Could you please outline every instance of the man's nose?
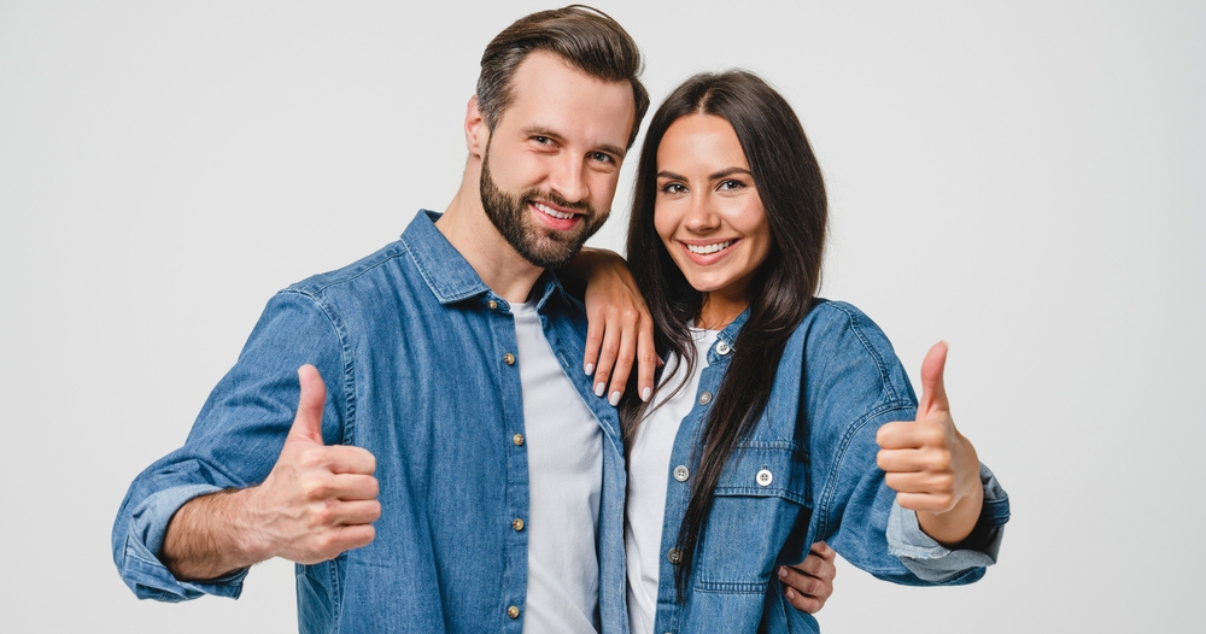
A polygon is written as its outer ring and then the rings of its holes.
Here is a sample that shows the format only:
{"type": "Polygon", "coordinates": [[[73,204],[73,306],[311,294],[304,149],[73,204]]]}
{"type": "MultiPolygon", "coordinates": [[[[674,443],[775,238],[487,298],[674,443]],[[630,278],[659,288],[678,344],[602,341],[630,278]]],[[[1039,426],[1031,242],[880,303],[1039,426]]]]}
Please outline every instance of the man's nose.
{"type": "Polygon", "coordinates": [[[586,181],[585,168],[583,161],[571,157],[567,157],[559,161],[550,178],[550,187],[568,203],[577,203],[586,199],[589,194],[589,188],[586,181]]]}

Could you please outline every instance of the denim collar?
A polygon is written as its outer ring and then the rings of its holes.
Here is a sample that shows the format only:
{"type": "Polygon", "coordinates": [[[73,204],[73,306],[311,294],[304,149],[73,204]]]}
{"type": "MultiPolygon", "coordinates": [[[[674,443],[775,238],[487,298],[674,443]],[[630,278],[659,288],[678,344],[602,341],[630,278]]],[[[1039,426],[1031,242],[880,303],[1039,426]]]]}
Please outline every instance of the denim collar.
{"type": "Polygon", "coordinates": [[[750,313],[749,307],[746,307],[732,322],[722,329],[717,338],[717,340],[708,351],[708,359],[709,365],[715,365],[728,355],[721,355],[716,351],[718,345],[723,342],[730,350],[735,349],[735,342],[742,327],[749,317],[750,313]]]}
{"type": "MultiPolygon", "coordinates": [[[[440,304],[446,305],[483,295],[493,298],[509,308],[509,303],[493,293],[463,256],[435,226],[435,222],[443,215],[439,212],[423,209],[416,216],[400,237],[410,254],[423,279],[440,304]]],[[[541,310],[552,295],[557,294],[562,302],[567,301],[568,295],[555,275],[547,269],[535,283],[531,296],[536,299],[536,307],[541,310]]]]}

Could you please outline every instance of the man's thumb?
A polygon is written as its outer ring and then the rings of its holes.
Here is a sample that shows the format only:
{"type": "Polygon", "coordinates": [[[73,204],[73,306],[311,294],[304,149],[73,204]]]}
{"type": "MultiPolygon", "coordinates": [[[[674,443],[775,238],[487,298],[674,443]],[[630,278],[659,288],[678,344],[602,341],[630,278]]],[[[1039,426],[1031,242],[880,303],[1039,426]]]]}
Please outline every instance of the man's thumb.
{"type": "Polygon", "coordinates": [[[290,440],[304,440],[323,445],[322,428],[323,411],[325,403],[326,393],[325,385],[317,369],[313,365],[305,364],[298,369],[300,388],[299,401],[295,419],[289,434],[290,440]]]}
{"type": "Polygon", "coordinates": [[[948,351],[948,345],[944,341],[936,344],[929,350],[923,362],[921,372],[922,396],[919,405],[919,418],[924,417],[934,410],[949,411],[949,405],[944,386],[944,367],[948,351]]]}

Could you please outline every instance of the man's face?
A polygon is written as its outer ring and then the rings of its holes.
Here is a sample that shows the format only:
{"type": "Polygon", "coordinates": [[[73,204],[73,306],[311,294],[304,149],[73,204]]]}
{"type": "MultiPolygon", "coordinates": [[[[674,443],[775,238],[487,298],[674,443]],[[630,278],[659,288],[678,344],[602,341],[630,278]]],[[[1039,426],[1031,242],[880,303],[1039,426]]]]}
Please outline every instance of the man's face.
{"type": "Polygon", "coordinates": [[[482,203],[489,218],[512,247],[527,260],[538,266],[557,268],[572,260],[587,239],[597,231],[609,214],[635,113],[631,84],[627,82],[606,82],[587,75],[551,53],[537,51],[528,55],[515,71],[510,88],[512,100],[492,130],[483,158],[480,187],[482,203]]]}

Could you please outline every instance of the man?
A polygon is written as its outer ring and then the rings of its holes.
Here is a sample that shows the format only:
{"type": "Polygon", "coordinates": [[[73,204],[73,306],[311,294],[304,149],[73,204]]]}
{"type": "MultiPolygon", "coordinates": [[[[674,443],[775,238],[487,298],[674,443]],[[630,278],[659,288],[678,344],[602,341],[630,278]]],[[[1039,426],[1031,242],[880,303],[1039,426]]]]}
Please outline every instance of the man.
{"type": "MultiPolygon", "coordinates": [[[[609,214],[620,167],[648,104],[637,46],[618,24],[592,9],[570,7],[524,17],[498,35],[485,50],[477,94],[469,103],[464,127],[469,156],[460,188],[443,214],[420,212],[398,241],[344,269],[310,278],[279,293],[269,303],[234,367],[212,392],[184,446],[152,465],[133,482],[115,523],[112,549],[122,576],[139,597],[181,601],[205,594],[238,597],[248,566],[275,556],[297,561],[300,630],[307,632],[610,632],[624,624],[623,527],[623,446],[615,410],[595,394],[617,401],[627,368],[594,383],[577,363],[587,345],[585,316],[549,269],[566,265],[609,214]]],[[[652,347],[643,345],[639,386],[652,385],[652,347]]],[[[631,336],[618,353],[621,362],[635,353],[631,336]]],[[[829,593],[822,573],[820,598],[829,593]]]]}

